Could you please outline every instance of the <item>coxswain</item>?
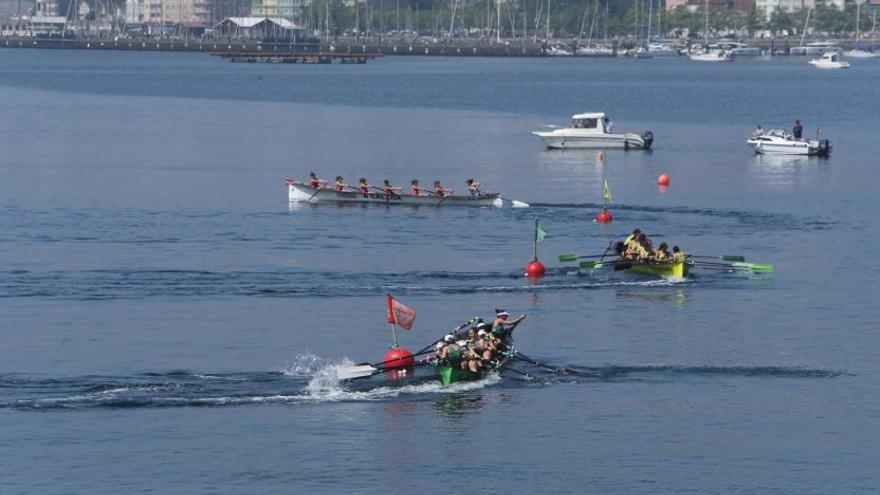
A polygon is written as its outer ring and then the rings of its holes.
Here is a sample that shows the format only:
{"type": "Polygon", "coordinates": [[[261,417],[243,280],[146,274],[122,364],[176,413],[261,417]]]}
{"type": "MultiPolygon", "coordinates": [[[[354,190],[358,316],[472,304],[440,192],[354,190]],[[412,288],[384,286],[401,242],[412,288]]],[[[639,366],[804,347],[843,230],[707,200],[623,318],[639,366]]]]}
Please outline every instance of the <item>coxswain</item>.
{"type": "Polygon", "coordinates": [[[345,183],[342,176],[337,176],[334,183],[334,187],[335,191],[340,192],[344,192],[346,188],[347,188],[351,187],[349,185],[345,183]]]}
{"type": "Polygon", "coordinates": [[[653,256],[655,261],[663,263],[670,261],[670,256],[667,250],[667,244],[662,241],[658,248],[653,252],[653,256]]]}
{"type": "Polygon", "coordinates": [[[328,182],[327,180],[317,178],[315,172],[310,172],[309,177],[310,177],[309,182],[309,186],[314,189],[323,188],[327,186],[328,182]]]}
{"type": "Polygon", "coordinates": [[[796,120],[795,124],[793,128],[793,135],[794,139],[799,140],[803,139],[802,138],[803,132],[803,128],[799,120],[796,120]]]}
{"type": "Polygon", "coordinates": [[[470,178],[465,181],[467,188],[471,195],[476,196],[481,195],[480,185],[480,181],[476,181],[472,178],[470,178]]]}
{"type": "Polygon", "coordinates": [[[439,180],[434,180],[434,194],[441,197],[453,194],[455,190],[447,188],[442,186],[439,180]]]}
{"type": "Polygon", "coordinates": [[[384,181],[383,191],[386,196],[394,196],[398,195],[402,188],[391,185],[390,181],[386,179],[384,181]]]}
{"type": "Polygon", "coordinates": [[[369,191],[369,189],[373,187],[369,185],[366,179],[362,177],[362,178],[359,179],[358,190],[361,193],[366,195],[369,191]]]}
{"type": "Polygon", "coordinates": [[[502,309],[496,309],[496,318],[493,322],[491,331],[494,336],[499,339],[504,339],[506,336],[509,328],[517,324],[526,317],[523,313],[513,320],[508,321],[509,313],[502,309]]]}

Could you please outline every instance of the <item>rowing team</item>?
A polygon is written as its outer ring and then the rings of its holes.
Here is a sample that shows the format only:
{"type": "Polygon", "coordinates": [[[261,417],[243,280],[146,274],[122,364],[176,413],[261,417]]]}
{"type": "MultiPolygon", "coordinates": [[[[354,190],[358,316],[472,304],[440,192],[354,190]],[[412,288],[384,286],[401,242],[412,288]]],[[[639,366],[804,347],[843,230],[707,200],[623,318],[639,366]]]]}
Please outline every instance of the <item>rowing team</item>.
{"type": "Polygon", "coordinates": [[[526,315],[521,315],[514,319],[508,321],[509,314],[504,310],[496,310],[496,318],[491,325],[481,321],[476,326],[469,329],[466,338],[457,340],[454,334],[447,335],[435,347],[437,363],[448,365],[476,373],[485,370],[491,369],[493,364],[505,349],[504,341],[510,328],[519,323],[526,315]]]}
{"type": "Polygon", "coordinates": [[[679,246],[673,246],[671,254],[668,250],[668,246],[665,242],[661,242],[658,248],[654,249],[651,240],[637,228],[622,242],[618,242],[616,246],[616,251],[622,258],[644,262],[669,263],[683,262],[686,258],[686,253],[681,252],[679,246]]]}
{"type": "MultiPolygon", "coordinates": [[[[365,178],[360,178],[356,187],[345,183],[342,176],[337,176],[334,182],[333,189],[337,192],[357,191],[363,194],[367,194],[372,190],[377,190],[388,196],[395,196],[399,195],[403,188],[392,185],[387,179],[384,180],[383,187],[379,187],[370,185],[365,178]]],[[[439,180],[434,180],[433,189],[427,189],[421,188],[418,179],[411,180],[410,196],[437,196],[441,197],[454,194],[454,190],[443,186],[439,180]]],[[[324,189],[329,188],[329,180],[317,178],[315,173],[311,171],[308,185],[314,189],[324,189]]],[[[465,181],[469,193],[474,196],[478,196],[482,193],[480,189],[480,183],[471,178],[465,181]]]]}

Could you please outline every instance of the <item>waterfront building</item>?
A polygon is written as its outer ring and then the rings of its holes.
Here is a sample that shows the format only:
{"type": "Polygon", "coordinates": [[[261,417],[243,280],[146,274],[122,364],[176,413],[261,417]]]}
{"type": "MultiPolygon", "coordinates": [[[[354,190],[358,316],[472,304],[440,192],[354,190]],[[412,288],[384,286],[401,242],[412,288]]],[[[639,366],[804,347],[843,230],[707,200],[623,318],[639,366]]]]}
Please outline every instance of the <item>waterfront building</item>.
{"type": "Polygon", "coordinates": [[[127,23],[134,24],[165,25],[165,24],[184,25],[191,27],[204,27],[211,24],[213,20],[213,12],[211,0],[125,0],[125,18],[127,23]]]}
{"type": "Polygon", "coordinates": [[[270,17],[290,19],[294,18],[297,13],[301,3],[296,0],[253,0],[251,4],[251,15],[257,17],[270,17]]]}

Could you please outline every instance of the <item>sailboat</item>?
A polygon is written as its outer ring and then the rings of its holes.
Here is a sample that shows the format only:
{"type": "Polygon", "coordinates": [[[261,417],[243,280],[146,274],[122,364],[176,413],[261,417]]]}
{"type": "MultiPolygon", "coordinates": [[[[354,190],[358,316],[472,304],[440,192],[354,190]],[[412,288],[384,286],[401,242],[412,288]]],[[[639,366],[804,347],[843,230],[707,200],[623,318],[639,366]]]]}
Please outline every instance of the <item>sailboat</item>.
{"type": "MultiPolygon", "coordinates": [[[[850,50],[844,52],[843,55],[849,58],[875,58],[880,57],[880,53],[861,49],[860,44],[860,5],[856,1],[857,13],[857,20],[856,18],[857,29],[855,46],[850,50]]],[[[876,29],[876,14],[875,12],[874,21],[874,29],[876,29]]]]}
{"type": "Polygon", "coordinates": [[[705,62],[728,62],[733,61],[733,59],[729,52],[727,52],[719,48],[712,48],[709,44],[709,1],[705,0],[705,45],[703,51],[689,54],[689,58],[694,61],[705,62]]]}

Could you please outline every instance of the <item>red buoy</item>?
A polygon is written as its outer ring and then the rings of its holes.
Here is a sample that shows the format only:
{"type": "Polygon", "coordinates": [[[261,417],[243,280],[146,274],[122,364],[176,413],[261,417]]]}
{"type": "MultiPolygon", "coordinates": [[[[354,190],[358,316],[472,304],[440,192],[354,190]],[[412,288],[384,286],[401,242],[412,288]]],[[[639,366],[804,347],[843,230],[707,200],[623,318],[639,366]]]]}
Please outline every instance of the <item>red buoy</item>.
{"type": "Polygon", "coordinates": [[[595,218],[597,222],[602,223],[607,223],[613,221],[613,217],[611,213],[606,209],[604,209],[598,213],[595,218]]]}
{"type": "Polygon", "coordinates": [[[404,348],[394,348],[387,352],[384,357],[384,365],[386,369],[394,369],[412,367],[414,364],[414,359],[412,353],[408,350],[404,348]]]}
{"type": "Polygon", "coordinates": [[[668,186],[670,182],[670,178],[667,174],[663,174],[658,177],[658,184],[661,186],[668,186]]]}
{"type": "Polygon", "coordinates": [[[536,259],[531,262],[527,264],[525,275],[528,277],[540,277],[545,275],[546,271],[545,265],[541,262],[536,259]]]}

